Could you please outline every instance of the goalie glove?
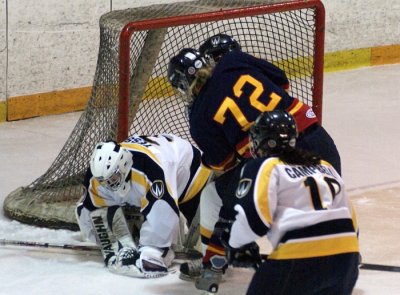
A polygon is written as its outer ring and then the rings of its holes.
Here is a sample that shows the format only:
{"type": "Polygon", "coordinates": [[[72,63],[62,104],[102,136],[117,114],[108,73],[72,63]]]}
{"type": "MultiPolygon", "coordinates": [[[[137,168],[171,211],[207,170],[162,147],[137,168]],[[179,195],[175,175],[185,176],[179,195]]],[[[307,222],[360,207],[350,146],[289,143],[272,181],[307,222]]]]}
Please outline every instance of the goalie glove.
{"type": "Polygon", "coordinates": [[[126,276],[143,278],[146,277],[139,267],[135,266],[140,256],[140,254],[135,248],[127,247],[121,249],[118,253],[110,258],[107,263],[107,267],[109,271],[115,274],[122,275],[126,275],[126,276]]]}
{"type": "Polygon", "coordinates": [[[149,246],[141,246],[139,249],[140,253],[140,257],[136,262],[136,266],[140,269],[146,278],[153,278],[160,277],[164,276],[168,274],[168,267],[170,267],[175,256],[173,250],[169,248],[163,249],[155,247],[149,246]]]}
{"type": "Polygon", "coordinates": [[[174,258],[174,253],[171,249],[163,250],[155,247],[147,246],[143,246],[138,250],[130,247],[122,248],[117,255],[111,257],[108,261],[107,266],[110,271],[115,274],[123,275],[140,278],[155,278],[164,276],[168,274],[168,267],[171,265],[174,258]]]}

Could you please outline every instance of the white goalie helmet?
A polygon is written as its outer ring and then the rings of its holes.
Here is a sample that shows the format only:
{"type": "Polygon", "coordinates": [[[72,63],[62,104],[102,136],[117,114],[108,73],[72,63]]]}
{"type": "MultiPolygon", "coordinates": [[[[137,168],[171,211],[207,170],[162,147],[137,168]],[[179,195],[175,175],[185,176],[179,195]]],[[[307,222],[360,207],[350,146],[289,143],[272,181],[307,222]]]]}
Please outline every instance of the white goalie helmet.
{"type": "Polygon", "coordinates": [[[90,168],[93,176],[99,181],[101,185],[112,191],[117,192],[122,196],[126,195],[130,188],[129,181],[127,178],[133,163],[133,158],[130,152],[113,141],[108,142],[101,142],[97,144],[93,151],[90,161],[90,168]]]}

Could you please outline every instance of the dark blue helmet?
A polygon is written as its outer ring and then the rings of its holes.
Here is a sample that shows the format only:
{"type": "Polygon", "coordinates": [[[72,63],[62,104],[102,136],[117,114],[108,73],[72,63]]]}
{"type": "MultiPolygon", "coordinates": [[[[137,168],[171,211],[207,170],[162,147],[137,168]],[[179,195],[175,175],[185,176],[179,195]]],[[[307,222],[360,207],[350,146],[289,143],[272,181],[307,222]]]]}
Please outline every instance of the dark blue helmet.
{"type": "Polygon", "coordinates": [[[190,48],[184,48],[175,56],[170,60],[168,68],[168,79],[170,83],[173,87],[177,89],[184,94],[188,94],[188,90],[190,86],[196,77],[196,74],[198,70],[206,66],[207,62],[197,49],[190,48]]]}
{"type": "Polygon", "coordinates": [[[281,110],[275,110],[273,111],[265,112],[259,115],[254,124],[250,129],[250,144],[253,157],[258,157],[275,155],[279,155],[283,152],[295,149],[297,134],[297,129],[295,121],[292,115],[285,111],[281,110]]]}
{"type": "Polygon", "coordinates": [[[241,50],[240,44],[232,37],[228,35],[224,34],[218,34],[213,36],[208,39],[200,46],[199,51],[202,55],[213,60],[217,63],[221,58],[225,54],[230,51],[235,50],[241,50]]]}

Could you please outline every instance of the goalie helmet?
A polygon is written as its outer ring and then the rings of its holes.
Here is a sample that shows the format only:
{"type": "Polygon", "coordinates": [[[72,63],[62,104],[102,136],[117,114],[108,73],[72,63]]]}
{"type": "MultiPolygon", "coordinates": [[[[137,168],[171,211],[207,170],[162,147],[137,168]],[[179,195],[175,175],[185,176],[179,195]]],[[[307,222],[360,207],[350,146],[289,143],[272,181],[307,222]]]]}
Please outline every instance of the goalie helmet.
{"type": "Polygon", "coordinates": [[[189,87],[195,79],[197,71],[207,65],[207,63],[203,56],[196,49],[190,48],[184,48],[175,56],[170,60],[168,70],[168,77],[170,84],[184,94],[188,94],[189,87]]]}
{"type": "Polygon", "coordinates": [[[228,35],[224,34],[218,34],[213,36],[208,39],[200,46],[199,50],[202,55],[209,59],[212,59],[216,64],[221,59],[223,55],[230,51],[235,50],[241,50],[240,44],[232,37],[228,35]]]}
{"type": "Polygon", "coordinates": [[[250,150],[253,157],[278,156],[282,153],[294,149],[296,145],[297,129],[295,121],[292,115],[285,111],[281,110],[275,110],[273,111],[265,112],[259,115],[254,124],[250,130],[250,150]]]}
{"type": "Polygon", "coordinates": [[[90,167],[92,174],[100,183],[103,186],[114,192],[118,192],[124,197],[130,188],[128,176],[133,164],[133,158],[130,152],[112,140],[108,142],[100,142],[95,147],[90,160],[90,167]]]}

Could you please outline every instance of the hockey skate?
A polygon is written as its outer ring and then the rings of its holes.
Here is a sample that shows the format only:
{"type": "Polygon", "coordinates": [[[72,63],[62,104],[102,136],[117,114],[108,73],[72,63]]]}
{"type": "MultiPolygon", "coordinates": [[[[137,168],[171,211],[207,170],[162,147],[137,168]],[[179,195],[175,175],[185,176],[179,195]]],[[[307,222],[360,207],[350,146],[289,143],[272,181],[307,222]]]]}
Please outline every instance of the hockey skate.
{"type": "Polygon", "coordinates": [[[227,261],[225,257],[218,255],[214,255],[208,263],[203,263],[202,270],[201,268],[200,276],[196,279],[195,283],[195,287],[200,290],[206,291],[212,293],[218,293],[219,285],[222,280],[222,275],[224,274],[227,267],[227,261]]]}
{"type": "Polygon", "coordinates": [[[197,259],[195,260],[190,260],[187,262],[181,264],[180,269],[180,273],[179,277],[181,280],[190,281],[194,281],[200,277],[202,268],[202,259],[197,259]]]}
{"type": "Polygon", "coordinates": [[[223,270],[219,269],[215,269],[211,267],[212,268],[205,268],[201,270],[201,272],[200,277],[196,279],[195,284],[195,285],[197,289],[206,291],[212,293],[217,293],[218,291],[219,285],[222,279],[223,270]]]}

